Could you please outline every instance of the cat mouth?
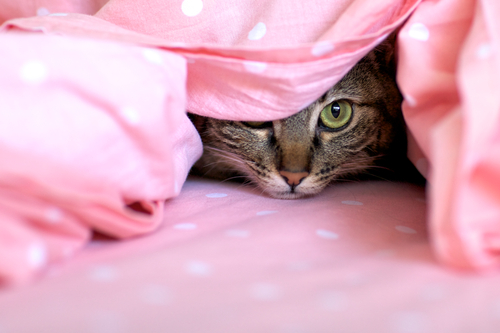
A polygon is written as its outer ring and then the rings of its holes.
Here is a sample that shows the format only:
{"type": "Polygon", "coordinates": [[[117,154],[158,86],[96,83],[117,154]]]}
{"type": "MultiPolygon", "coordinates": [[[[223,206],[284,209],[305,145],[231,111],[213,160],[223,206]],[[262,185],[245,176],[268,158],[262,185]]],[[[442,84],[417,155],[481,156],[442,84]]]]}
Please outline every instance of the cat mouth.
{"type": "Polygon", "coordinates": [[[300,199],[312,196],[315,194],[311,194],[292,192],[279,192],[277,193],[267,193],[270,195],[274,198],[279,199],[292,200],[296,199],[300,199]]]}
{"type": "Polygon", "coordinates": [[[314,196],[315,195],[321,191],[309,191],[302,188],[293,187],[288,190],[283,191],[275,190],[267,188],[264,188],[264,191],[270,196],[277,199],[287,199],[285,200],[301,199],[314,196]]]}
{"type": "Polygon", "coordinates": [[[319,184],[312,180],[305,177],[304,181],[296,185],[294,184],[290,185],[282,176],[274,175],[267,179],[267,181],[263,181],[260,179],[252,177],[256,185],[265,193],[272,198],[290,200],[307,198],[315,195],[322,191],[326,184],[319,184]]]}

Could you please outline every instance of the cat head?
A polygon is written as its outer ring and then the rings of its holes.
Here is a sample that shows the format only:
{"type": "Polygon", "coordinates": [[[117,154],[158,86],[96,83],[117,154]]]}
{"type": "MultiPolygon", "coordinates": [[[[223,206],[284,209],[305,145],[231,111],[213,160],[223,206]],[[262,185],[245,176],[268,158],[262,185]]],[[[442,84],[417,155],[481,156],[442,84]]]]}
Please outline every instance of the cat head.
{"type": "Polygon", "coordinates": [[[375,166],[383,166],[395,154],[405,155],[406,139],[400,107],[402,98],[395,82],[394,64],[391,49],[386,44],[382,44],[359,62],[333,87],[317,100],[300,112],[285,119],[266,122],[242,122],[221,120],[197,116],[193,116],[194,122],[201,135],[204,145],[204,154],[195,166],[198,174],[224,179],[244,176],[270,195],[277,198],[293,199],[315,194],[319,192],[332,181],[354,175],[366,171],[375,166]]]}

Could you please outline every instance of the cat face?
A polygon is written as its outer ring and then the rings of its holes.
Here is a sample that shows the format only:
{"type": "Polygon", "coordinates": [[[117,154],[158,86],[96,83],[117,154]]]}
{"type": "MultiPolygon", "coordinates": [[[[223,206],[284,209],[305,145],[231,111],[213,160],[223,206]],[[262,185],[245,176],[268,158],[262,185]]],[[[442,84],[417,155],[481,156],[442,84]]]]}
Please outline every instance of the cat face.
{"type": "Polygon", "coordinates": [[[393,69],[385,54],[375,50],[362,59],[346,76],[320,98],[302,111],[288,118],[269,122],[244,122],[220,120],[194,116],[194,122],[201,135],[204,145],[204,154],[194,167],[199,174],[222,179],[243,176],[251,181],[272,197],[288,199],[293,199],[316,194],[334,180],[363,172],[376,165],[381,165],[393,153],[404,154],[406,143],[400,108],[401,96],[395,83],[393,69]]]}

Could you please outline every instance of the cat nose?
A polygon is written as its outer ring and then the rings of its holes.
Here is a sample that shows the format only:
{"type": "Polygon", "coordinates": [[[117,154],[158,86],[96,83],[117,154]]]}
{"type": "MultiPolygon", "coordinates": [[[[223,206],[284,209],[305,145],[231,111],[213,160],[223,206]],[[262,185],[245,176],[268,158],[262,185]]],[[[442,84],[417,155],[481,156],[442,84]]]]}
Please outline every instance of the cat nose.
{"type": "Polygon", "coordinates": [[[294,187],[300,184],[303,179],[309,175],[309,172],[289,172],[283,170],[279,172],[280,174],[290,186],[294,187]]]}

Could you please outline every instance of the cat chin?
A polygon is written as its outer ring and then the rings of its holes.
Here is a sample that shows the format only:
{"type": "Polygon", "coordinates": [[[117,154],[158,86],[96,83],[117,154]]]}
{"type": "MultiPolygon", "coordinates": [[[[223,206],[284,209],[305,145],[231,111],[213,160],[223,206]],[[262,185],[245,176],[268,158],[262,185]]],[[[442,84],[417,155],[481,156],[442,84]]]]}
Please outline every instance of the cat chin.
{"type": "Polygon", "coordinates": [[[277,199],[283,199],[288,200],[301,199],[313,196],[317,194],[318,192],[311,193],[299,192],[288,192],[290,191],[284,192],[278,192],[267,189],[263,190],[270,196],[277,199]]]}
{"type": "Polygon", "coordinates": [[[291,192],[285,193],[279,193],[271,192],[267,191],[266,193],[270,196],[276,199],[280,199],[291,200],[304,198],[309,195],[307,195],[302,193],[289,193],[291,192]]]}
{"type": "Polygon", "coordinates": [[[259,182],[255,182],[258,187],[265,193],[271,197],[278,199],[283,199],[287,200],[300,199],[311,197],[319,193],[323,190],[324,186],[312,186],[306,182],[300,185],[293,191],[291,191],[289,185],[281,184],[283,180],[278,178],[275,184],[270,185],[269,182],[263,184],[259,182]]]}

